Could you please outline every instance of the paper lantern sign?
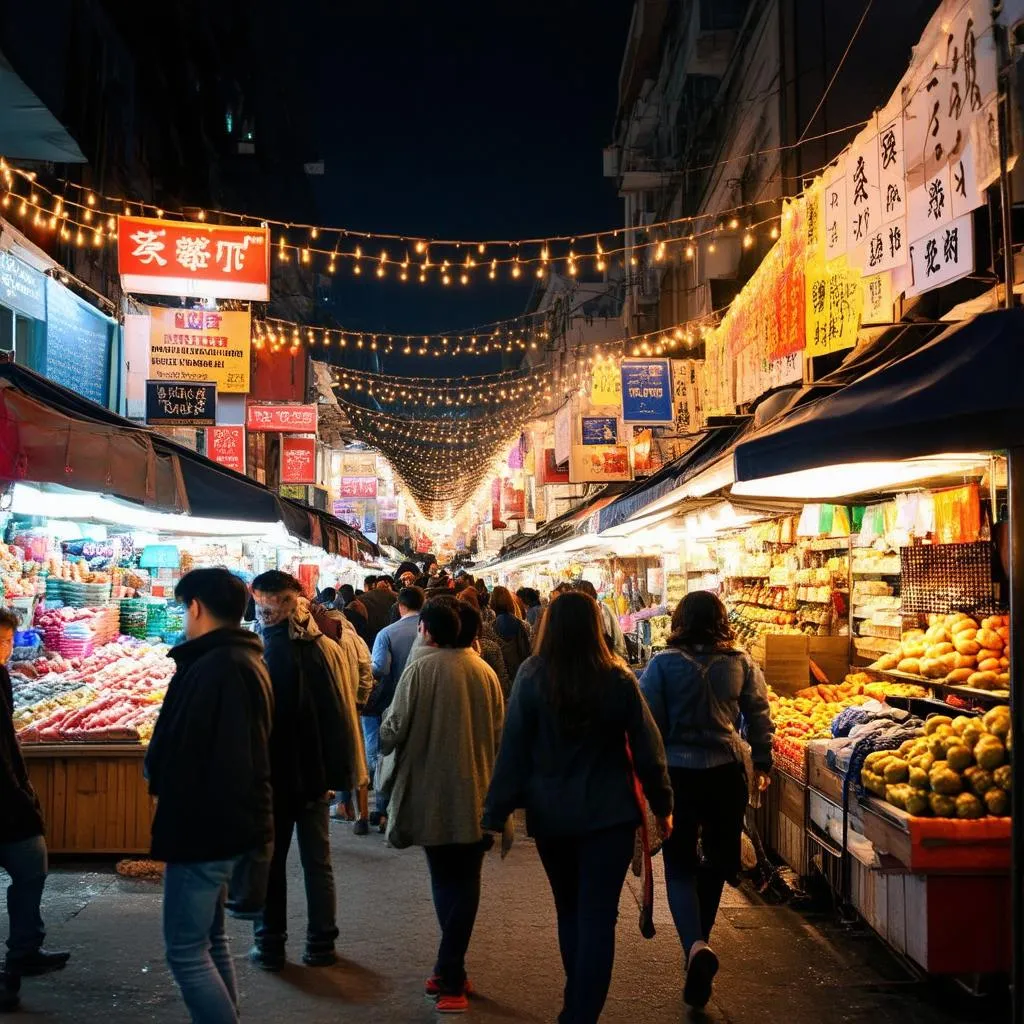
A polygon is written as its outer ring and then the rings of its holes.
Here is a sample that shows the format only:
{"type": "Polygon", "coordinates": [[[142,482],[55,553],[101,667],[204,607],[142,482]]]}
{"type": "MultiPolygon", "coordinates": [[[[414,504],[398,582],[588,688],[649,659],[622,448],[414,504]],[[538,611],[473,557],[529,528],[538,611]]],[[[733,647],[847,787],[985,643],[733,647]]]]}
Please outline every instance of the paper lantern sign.
{"type": "Polygon", "coordinates": [[[118,264],[124,290],[129,293],[220,298],[267,302],[270,296],[270,231],[265,227],[208,225],[204,223],[167,221],[162,219],[122,216],[118,218],[118,264]]]}
{"type": "Polygon", "coordinates": [[[246,424],[248,430],[259,432],[303,433],[317,433],[317,405],[249,405],[247,409],[246,424]]]}
{"type": "Polygon", "coordinates": [[[280,479],[282,484],[314,484],[316,480],[316,439],[311,437],[296,437],[286,436],[281,438],[281,470],[280,479]]]}
{"type": "Polygon", "coordinates": [[[207,457],[220,464],[241,474],[245,474],[246,460],[246,449],[245,428],[241,426],[217,426],[206,429],[206,449],[207,457]]]}
{"type": "Polygon", "coordinates": [[[649,425],[670,424],[674,421],[671,380],[671,365],[669,359],[630,359],[622,362],[621,369],[623,421],[627,423],[637,423],[649,425]]]}

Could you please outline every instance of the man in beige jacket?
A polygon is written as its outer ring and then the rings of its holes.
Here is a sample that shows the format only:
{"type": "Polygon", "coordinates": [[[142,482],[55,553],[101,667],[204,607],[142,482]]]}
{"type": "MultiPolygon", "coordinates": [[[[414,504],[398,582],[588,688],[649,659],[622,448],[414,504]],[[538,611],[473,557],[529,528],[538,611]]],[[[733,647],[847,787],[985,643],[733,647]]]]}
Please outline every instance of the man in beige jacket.
{"type": "Polygon", "coordinates": [[[409,662],[398,684],[393,702],[380,724],[380,751],[395,760],[388,816],[388,838],[394,847],[423,846],[426,852],[435,907],[442,934],[434,970],[426,985],[426,994],[438,997],[437,1010],[449,1013],[465,1011],[468,1004],[465,959],[479,904],[483,856],[494,840],[481,829],[482,806],[494,768],[503,721],[505,701],[495,672],[471,649],[456,647],[461,629],[458,611],[446,603],[428,601],[420,615],[419,632],[427,649],[409,662]]]}

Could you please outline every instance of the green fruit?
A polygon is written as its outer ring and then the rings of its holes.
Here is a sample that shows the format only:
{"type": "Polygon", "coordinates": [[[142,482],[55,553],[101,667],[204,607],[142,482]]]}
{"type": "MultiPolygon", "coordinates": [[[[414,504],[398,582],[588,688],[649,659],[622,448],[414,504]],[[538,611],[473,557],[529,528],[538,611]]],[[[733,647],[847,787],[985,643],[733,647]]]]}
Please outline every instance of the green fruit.
{"type": "Polygon", "coordinates": [[[949,767],[948,763],[944,761],[937,761],[929,773],[929,780],[933,791],[946,795],[956,795],[962,791],[962,781],[959,775],[949,767]]]}
{"type": "Polygon", "coordinates": [[[1008,793],[1011,789],[1012,771],[1011,766],[1005,764],[995,769],[993,773],[993,778],[995,785],[1008,793]]]}
{"type": "Polygon", "coordinates": [[[950,768],[957,772],[962,772],[972,765],[974,758],[973,754],[969,748],[960,744],[957,737],[957,743],[949,747],[946,753],[946,760],[950,768]]]}
{"type": "Polygon", "coordinates": [[[929,787],[929,782],[927,770],[921,767],[913,766],[909,770],[909,775],[908,782],[915,790],[927,790],[929,787]]]}
{"type": "Polygon", "coordinates": [[[918,790],[912,790],[905,800],[905,809],[910,815],[917,816],[922,816],[927,815],[930,809],[928,794],[918,790]]]}
{"type": "Polygon", "coordinates": [[[984,816],[984,806],[979,798],[973,794],[969,793],[961,793],[956,799],[956,817],[963,819],[974,819],[984,816]]]}
{"type": "Polygon", "coordinates": [[[1002,817],[1009,815],[1009,794],[1001,788],[992,788],[984,794],[984,801],[988,812],[991,816],[1002,817]]]}
{"type": "Polygon", "coordinates": [[[968,781],[970,789],[978,796],[982,796],[991,789],[995,784],[992,774],[984,769],[976,766],[968,781]]]}
{"type": "Polygon", "coordinates": [[[894,759],[886,765],[884,772],[884,776],[886,783],[891,785],[906,782],[909,774],[909,765],[904,761],[894,759]]]}
{"type": "Polygon", "coordinates": [[[929,802],[933,815],[942,818],[951,818],[956,816],[956,802],[954,797],[932,792],[929,796],[929,802]]]}

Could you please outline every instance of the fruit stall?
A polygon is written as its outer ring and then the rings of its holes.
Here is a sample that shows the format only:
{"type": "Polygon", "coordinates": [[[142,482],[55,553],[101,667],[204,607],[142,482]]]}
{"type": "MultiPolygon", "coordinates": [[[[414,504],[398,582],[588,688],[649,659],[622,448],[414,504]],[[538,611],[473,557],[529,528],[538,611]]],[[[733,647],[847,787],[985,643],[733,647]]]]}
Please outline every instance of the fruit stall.
{"type": "Polygon", "coordinates": [[[0,576],[7,606],[17,611],[21,619],[9,668],[13,687],[15,727],[46,819],[48,847],[53,854],[147,853],[152,807],[142,769],[145,751],[175,666],[167,652],[183,635],[185,610],[172,599],[177,580],[194,567],[225,565],[246,580],[263,569],[281,567],[305,576],[316,575],[321,561],[337,572],[341,563],[276,531],[246,523],[198,520],[134,511],[140,525],[125,526],[119,508],[101,516],[72,503],[62,508],[62,496],[36,493],[18,484],[0,545],[0,576]],[[58,515],[40,515],[44,504],[58,515]]]}

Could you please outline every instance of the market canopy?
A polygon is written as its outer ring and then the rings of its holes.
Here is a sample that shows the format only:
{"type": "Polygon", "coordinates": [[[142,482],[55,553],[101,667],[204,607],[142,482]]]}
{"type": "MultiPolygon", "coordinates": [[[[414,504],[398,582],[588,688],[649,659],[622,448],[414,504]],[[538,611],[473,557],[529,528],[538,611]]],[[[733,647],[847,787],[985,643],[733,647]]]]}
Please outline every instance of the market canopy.
{"type": "Polygon", "coordinates": [[[261,484],[212,461],[158,433],[142,427],[22,366],[0,363],[0,479],[59,485],[110,495],[157,510],[208,518],[237,520],[241,509],[247,521],[270,524],[281,522],[293,536],[333,553],[377,555],[378,548],[358,531],[327,513],[279,496],[261,484]]]}
{"type": "Polygon", "coordinates": [[[846,385],[822,395],[820,387],[801,396],[780,417],[737,445],[734,457],[736,481],[748,481],[837,464],[901,460],[948,453],[998,450],[1024,444],[1024,388],[1020,385],[1024,363],[1024,309],[988,312],[950,328],[908,354],[901,354],[846,385]]]}

